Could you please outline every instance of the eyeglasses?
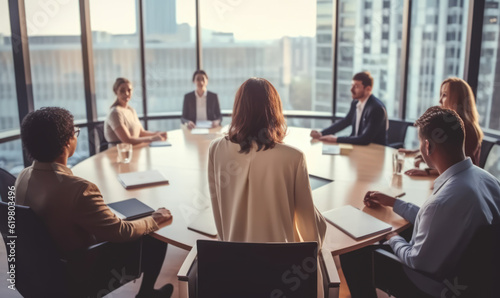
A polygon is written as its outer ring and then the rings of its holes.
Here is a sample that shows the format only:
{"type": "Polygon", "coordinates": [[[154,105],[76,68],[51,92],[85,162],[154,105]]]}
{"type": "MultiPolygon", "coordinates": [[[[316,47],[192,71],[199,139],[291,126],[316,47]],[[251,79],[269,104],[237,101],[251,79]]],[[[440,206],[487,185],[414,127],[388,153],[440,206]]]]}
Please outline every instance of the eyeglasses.
{"type": "Polygon", "coordinates": [[[80,128],[79,127],[75,127],[75,129],[74,133],[77,138],[78,138],[78,137],[80,133],[80,128]]]}

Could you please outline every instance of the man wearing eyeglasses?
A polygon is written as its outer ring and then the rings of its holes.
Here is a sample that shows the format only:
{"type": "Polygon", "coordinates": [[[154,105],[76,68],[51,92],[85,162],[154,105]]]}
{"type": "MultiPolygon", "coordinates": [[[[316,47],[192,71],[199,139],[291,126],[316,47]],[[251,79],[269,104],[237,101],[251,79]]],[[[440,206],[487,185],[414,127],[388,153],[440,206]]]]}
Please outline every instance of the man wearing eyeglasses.
{"type": "Polygon", "coordinates": [[[21,127],[21,135],[23,146],[33,160],[33,164],[22,171],[16,181],[16,204],[29,206],[44,223],[62,258],[66,259],[71,296],[82,296],[85,290],[85,296],[102,296],[121,286],[122,282],[130,281],[142,272],[143,280],[137,297],[169,297],[174,289],[170,283],[158,290],[154,290],[154,285],[161,269],[168,245],[147,235],[169,224],[173,218],[168,209],[160,208],[150,216],[132,221],[120,220],[106,205],[98,188],[95,184],[74,175],[67,165],[67,161],[75,152],[80,128],[74,127],[73,118],[70,112],[62,108],[48,107],[29,113],[23,120],[21,127]],[[86,250],[90,246],[104,241],[108,242],[93,249],[86,250]]]}
{"type": "Polygon", "coordinates": [[[373,82],[373,78],[369,72],[361,72],[354,75],[352,81],[351,92],[353,100],[349,111],[345,118],[338,121],[329,127],[321,131],[312,130],[310,136],[313,138],[328,142],[347,143],[361,145],[367,145],[370,143],[374,143],[386,146],[387,140],[388,119],[386,109],[383,103],[372,94],[373,82]],[[352,125],[352,130],[351,135],[345,137],[337,136],[334,134],[352,125]]]}

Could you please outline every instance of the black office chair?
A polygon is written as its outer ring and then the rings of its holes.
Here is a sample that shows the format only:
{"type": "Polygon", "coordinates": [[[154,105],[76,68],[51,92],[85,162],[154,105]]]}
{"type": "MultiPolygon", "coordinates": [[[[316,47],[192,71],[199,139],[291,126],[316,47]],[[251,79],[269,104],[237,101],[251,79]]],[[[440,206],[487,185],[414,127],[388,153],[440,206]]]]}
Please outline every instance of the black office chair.
{"type": "MultiPolygon", "coordinates": [[[[317,242],[289,243],[248,243],[198,240],[196,245],[189,254],[178,273],[180,297],[280,297],[280,294],[287,297],[317,297],[317,242]],[[295,270],[301,270],[298,274],[295,270]]],[[[325,297],[338,297],[338,291],[340,282],[336,268],[330,253],[325,251],[320,254],[320,263],[323,267],[324,283],[327,288],[325,297]]]]}
{"type": "Polygon", "coordinates": [[[397,257],[391,253],[381,249],[376,250],[373,255],[374,286],[397,297],[452,297],[453,293],[457,297],[480,297],[484,298],[493,297],[498,297],[499,293],[498,286],[500,279],[500,224],[482,226],[475,234],[462,256],[456,268],[452,269],[452,273],[444,273],[440,276],[434,276],[420,271],[414,270],[401,263],[397,257]],[[405,268],[406,271],[412,271],[421,280],[427,284],[431,283],[435,285],[434,293],[417,293],[408,291],[398,286],[397,278],[395,279],[390,273],[394,266],[405,268]]]}
{"type": "Polygon", "coordinates": [[[404,146],[405,138],[407,129],[411,124],[408,123],[404,121],[390,120],[389,121],[389,128],[387,132],[387,142],[388,146],[389,146],[396,149],[403,148],[404,146]]]}
{"type": "Polygon", "coordinates": [[[100,124],[95,125],[95,130],[98,136],[99,140],[99,152],[101,152],[107,150],[109,146],[109,144],[106,139],[104,135],[104,123],[100,123],[100,124]]]}
{"type": "Polygon", "coordinates": [[[10,201],[8,200],[9,194],[8,196],[9,191],[9,187],[10,187],[14,186],[16,179],[16,177],[11,174],[7,171],[1,168],[0,169],[0,195],[2,202],[6,202],[10,201]]]}
{"type": "Polygon", "coordinates": [[[479,164],[480,167],[484,169],[489,158],[490,160],[489,165],[488,165],[491,169],[492,163],[493,165],[492,160],[498,156],[498,154],[494,153],[498,150],[494,150],[491,157],[490,158],[490,153],[493,148],[496,144],[496,140],[485,136],[482,141],[481,148],[479,164]]]}
{"type": "Polygon", "coordinates": [[[65,263],[60,259],[56,248],[44,225],[29,207],[10,204],[4,202],[0,202],[0,212],[2,219],[0,226],[0,230],[6,247],[7,255],[12,250],[16,256],[13,258],[7,257],[9,269],[14,265],[15,287],[23,297],[70,297],[64,272],[65,268],[65,263]],[[8,214],[15,214],[12,219],[8,214]]]}

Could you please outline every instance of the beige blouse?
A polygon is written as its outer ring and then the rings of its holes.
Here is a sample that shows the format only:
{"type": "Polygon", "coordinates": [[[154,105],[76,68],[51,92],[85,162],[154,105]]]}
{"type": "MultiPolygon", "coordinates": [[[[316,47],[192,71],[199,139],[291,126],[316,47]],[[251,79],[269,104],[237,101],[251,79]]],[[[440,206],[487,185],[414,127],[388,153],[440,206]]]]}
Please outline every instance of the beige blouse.
{"type": "Polygon", "coordinates": [[[208,178],[212,205],[219,238],[228,241],[255,242],[288,242],[317,241],[320,249],[326,232],[326,222],[313,203],[305,156],[302,151],[285,144],[278,144],[272,149],[257,152],[255,146],[248,154],[238,153],[240,146],[224,138],[213,140],[210,146],[209,151],[208,178]]]}
{"type": "Polygon", "coordinates": [[[122,126],[129,130],[130,136],[136,138],[140,136],[140,133],[143,128],[141,123],[135,110],[131,106],[123,107],[118,105],[111,108],[109,113],[105,121],[104,130],[104,134],[107,141],[111,143],[115,143],[120,142],[120,138],[116,135],[115,131],[118,127],[122,126]]]}

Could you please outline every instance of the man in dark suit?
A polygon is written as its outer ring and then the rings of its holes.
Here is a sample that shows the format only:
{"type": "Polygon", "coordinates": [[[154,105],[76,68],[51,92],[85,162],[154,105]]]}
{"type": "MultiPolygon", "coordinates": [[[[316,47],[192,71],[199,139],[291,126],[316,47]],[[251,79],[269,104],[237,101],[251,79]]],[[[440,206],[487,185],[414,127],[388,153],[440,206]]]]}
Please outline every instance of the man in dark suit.
{"type": "Polygon", "coordinates": [[[384,104],[372,94],[373,83],[373,79],[369,72],[361,72],[353,75],[351,91],[353,100],[349,111],[345,118],[337,122],[320,132],[315,130],[311,131],[310,136],[321,141],[356,144],[359,145],[367,145],[371,143],[386,145],[387,141],[387,136],[386,132],[388,127],[388,122],[387,113],[384,104]],[[352,132],[350,136],[346,137],[338,137],[333,135],[349,126],[352,125],[352,132]]]}
{"type": "Polygon", "coordinates": [[[207,91],[208,77],[205,71],[201,70],[197,70],[193,75],[193,81],[196,85],[196,90],[192,92],[185,94],[184,98],[183,109],[181,120],[182,123],[187,125],[189,129],[195,128],[197,121],[212,121],[212,127],[216,127],[220,125],[222,118],[218,97],[216,93],[207,91]]]}

